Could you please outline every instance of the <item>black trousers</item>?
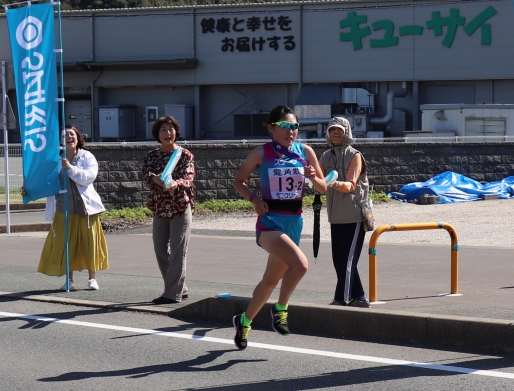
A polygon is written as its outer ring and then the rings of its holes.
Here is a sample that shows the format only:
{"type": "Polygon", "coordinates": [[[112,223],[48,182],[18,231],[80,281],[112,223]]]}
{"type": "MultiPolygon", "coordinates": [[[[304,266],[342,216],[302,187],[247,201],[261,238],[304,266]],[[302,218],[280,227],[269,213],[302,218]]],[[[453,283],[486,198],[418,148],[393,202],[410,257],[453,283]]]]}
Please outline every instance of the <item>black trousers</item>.
{"type": "Polygon", "coordinates": [[[331,224],[331,238],[333,263],[337,276],[337,283],[334,296],[334,300],[343,303],[348,303],[353,299],[357,299],[365,295],[357,267],[362,249],[365,236],[365,232],[362,228],[362,223],[337,224],[331,224]]]}

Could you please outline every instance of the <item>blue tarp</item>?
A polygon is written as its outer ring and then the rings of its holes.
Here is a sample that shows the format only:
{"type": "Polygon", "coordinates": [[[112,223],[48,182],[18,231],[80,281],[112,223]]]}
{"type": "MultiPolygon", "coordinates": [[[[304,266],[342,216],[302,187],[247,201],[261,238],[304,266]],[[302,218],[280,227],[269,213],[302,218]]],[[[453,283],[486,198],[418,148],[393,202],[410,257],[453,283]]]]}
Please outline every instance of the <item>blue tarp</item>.
{"type": "Polygon", "coordinates": [[[388,193],[389,197],[398,200],[408,202],[418,199],[425,194],[434,195],[441,197],[439,203],[448,203],[478,200],[480,195],[496,195],[501,199],[514,198],[514,176],[508,177],[500,181],[491,182],[483,184],[467,177],[451,171],[446,171],[424,182],[418,182],[407,184],[400,189],[399,193],[407,195],[404,199],[392,193],[388,193]]]}

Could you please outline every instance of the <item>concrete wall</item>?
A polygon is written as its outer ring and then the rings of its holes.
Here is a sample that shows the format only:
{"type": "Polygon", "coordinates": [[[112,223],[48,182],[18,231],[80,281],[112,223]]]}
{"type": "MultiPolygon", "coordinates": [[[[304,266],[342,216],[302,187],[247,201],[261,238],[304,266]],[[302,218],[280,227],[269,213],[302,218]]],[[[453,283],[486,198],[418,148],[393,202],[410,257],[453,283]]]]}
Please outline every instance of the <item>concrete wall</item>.
{"type": "MultiPolygon", "coordinates": [[[[407,143],[354,144],[356,148],[362,152],[368,164],[369,169],[368,178],[375,191],[398,191],[403,185],[413,182],[424,181],[445,171],[453,171],[479,181],[497,181],[514,174],[514,142],[505,143],[407,143]]],[[[145,205],[148,191],[142,181],[141,167],[143,158],[157,144],[151,143],[119,145],[93,144],[88,146],[99,162],[100,171],[95,185],[107,208],[135,207],[145,205]]],[[[259,144],[247,144],[233,145],[183,145],[194,154],[196,167],[196,200],[201,201],[211,198],[222,199],[239,198],[232,186],[232,180],[249,152],[259,144]]],[[[326,148],[322,145],[311,145],[319,157],[326,148]]],[[[258,179],[254,173],[249,182],[252,188],[258,188],[258,179]]]]}

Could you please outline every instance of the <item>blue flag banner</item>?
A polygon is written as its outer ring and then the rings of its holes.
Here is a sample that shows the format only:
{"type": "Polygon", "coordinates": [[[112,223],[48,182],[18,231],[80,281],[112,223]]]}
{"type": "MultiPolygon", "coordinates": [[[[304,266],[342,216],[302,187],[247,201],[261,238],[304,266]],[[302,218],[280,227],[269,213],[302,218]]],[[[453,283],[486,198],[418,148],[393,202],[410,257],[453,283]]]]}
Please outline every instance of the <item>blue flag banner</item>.
{"type": "Polygon", "coordinates": [[[7,18],[12,54],[22,144],[23,166],[23,186],[27,193],[23,197],[23,203],[57,194],[60,190],[59,177],[59,144],[60,138],[58,115],[57,75],[55,50],[54,6],[50,3],[44,3],[7,10],[7,18]]]}

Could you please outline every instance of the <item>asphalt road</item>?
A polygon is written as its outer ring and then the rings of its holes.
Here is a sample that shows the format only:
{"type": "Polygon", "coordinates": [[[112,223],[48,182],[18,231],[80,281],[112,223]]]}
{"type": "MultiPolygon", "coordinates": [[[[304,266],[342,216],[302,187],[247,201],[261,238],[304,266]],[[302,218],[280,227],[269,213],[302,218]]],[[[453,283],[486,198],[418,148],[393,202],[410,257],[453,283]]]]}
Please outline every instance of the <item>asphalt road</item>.
{"type": "Polygon", "coordinates": [[[433,350],[384,345],[300,335],[284,337],[270,331],[252,330],[250,336],[251,343],[246,351],[237,351],[232,342],[233,330],[230,324],[200,323],[191,324],[164,316],[16,300],[2,298],[0,302],[0,374],[3,390],[223,390],[384,390],[510,390],[514,388],[514,357],[487,356],[462,352],[433,350]]]}

